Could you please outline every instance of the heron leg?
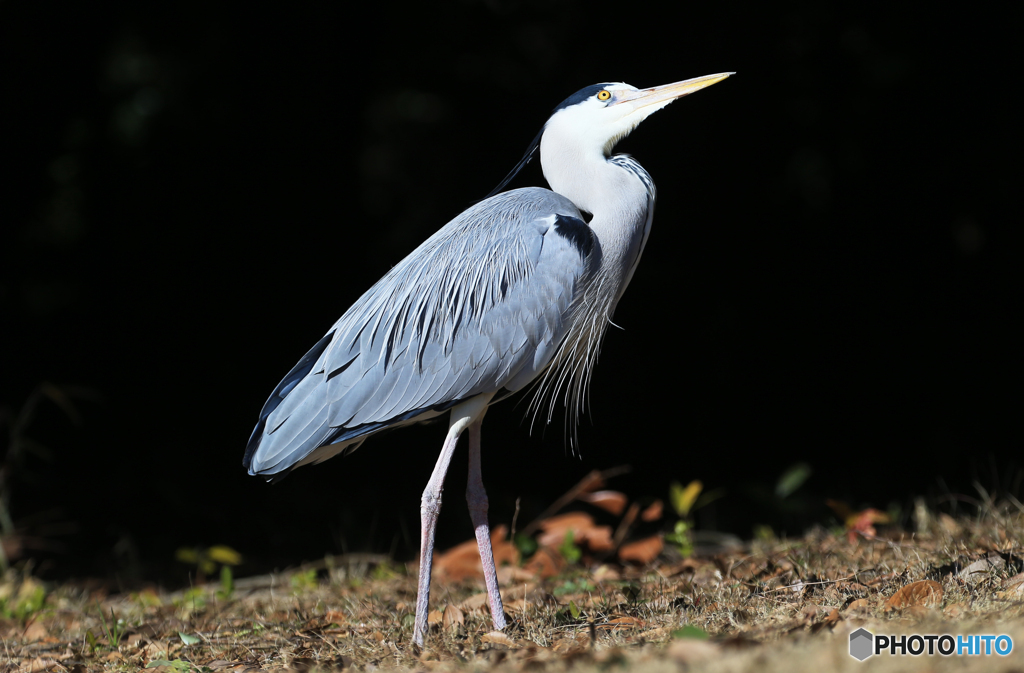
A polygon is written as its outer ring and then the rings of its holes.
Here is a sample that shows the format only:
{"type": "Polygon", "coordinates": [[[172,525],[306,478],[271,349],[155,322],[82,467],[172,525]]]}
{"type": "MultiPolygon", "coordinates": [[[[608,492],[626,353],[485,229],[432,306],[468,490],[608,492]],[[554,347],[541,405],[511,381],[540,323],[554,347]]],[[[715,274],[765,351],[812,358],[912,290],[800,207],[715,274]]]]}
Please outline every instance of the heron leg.
{"type": "Polygon", "coordinates": [[[444,481],[447,470],[461,433],[475,421],[483,417],[492,395],[481,395],[460,404],[452,409],[450,427],[440,455],[421,498],[421,543],[417,600],[413,639],[414,644],[422,647],[427,630],[427,625],[430,585],[436,525],[441,506],[444,481]]]}
{"type": "Polygon", "coordinates": [[[469,472],[466,495],[480,553],[488,599],[494,627],[499,630],[504,629],[506,624],[502,601],[499,590],[488,522],[488,500],[482,479],[480,453],[480,440],[482,419],[478,419],[469,426],[469,472]]]}

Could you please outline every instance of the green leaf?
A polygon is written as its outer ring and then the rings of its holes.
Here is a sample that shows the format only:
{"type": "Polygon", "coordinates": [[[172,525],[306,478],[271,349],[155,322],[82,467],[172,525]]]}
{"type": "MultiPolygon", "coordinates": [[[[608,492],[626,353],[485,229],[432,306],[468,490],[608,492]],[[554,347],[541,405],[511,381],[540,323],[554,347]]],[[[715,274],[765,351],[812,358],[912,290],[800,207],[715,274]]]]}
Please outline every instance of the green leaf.
{"type": "Polygon", "coordinates": [[[201,642],[201,638],[193,635],[189,635],[179,631],[178,634],[184,645],[192,645],[197,644],[201,642]]]}
{"type": "Polygon", "coordinates": [[[317,577],[317,572],[314,568],[306,571],[296,573],[291,576],[290,581],[291,586],[294,591],[299,592],[311,590],[316,588],[318,584],[317,577]]]}
{"type": "Polygon", "coordinates": [[[684,625],[683,627],[677,630],[673,631],[672,636],[675,638],[687,638],[705,640],[709,638],[708,633],[698,627],[691,625],[684,625]]]}
{"type": "Polygon", "coordinates": [[[679,482],[673,482],[670,486],[670,500],[672,505],[678,516],[685,517],[689,514],[695,503],[703,488],[702,482],[698,480],[692,480],[684,489],[679,482]]]}
{"type": "Polygon", "coordinates": [[[187,661],[179,660],[155,659],[147,664],[145,668],[156,668],[162,666],[166,666],[178,671],[192,671],[192,666],[187,661]]]}
{"type": "Polygon", "coordinates": [[[242,563],[242,556],[236,550],[224,545],[215,545],[206,550],[207,556],[214,561],[222,564],[233,565],[238,565],[242,563]]]}
{"type": "Polygon", "coordinates": [[[570,613],[574,619],[578,620],[582,614],[580,610],[572,600],[569,604],[569,609],[570,613]]]}
{"type": "Polygon", "coordinates": [[[520,532],[515,534],[514,541],[514,545],[520,553],[521,557],[527,558],[533,555],[538,550],[538,544],[535,539],[520,532]]]}
{"type": "Polygon", "coordinates": [[[234,591],[233,574],[230,565],[224,565],[221,567],[220,580],[221,588],[218,593],[222,598],[230,598],[234,591]]]}
{"type": "Polygon", "coordinates": [[[178,548],[175,553],[175,557],[177,561],[188,564],[198,564],[200,557],[200,555],[197,549],[191,548],[178,548]]]}
{"type": "Polygon", "coordinates": [[[775,488],[775,494],[781,499],[786,498],[800,487],[812,474],[812,469],[806,462],[798,462],[787,468],[780,477],[775,488]]]}
{"type": "Polygon", "coordinates": [[[582,553],[578,547],[574,543],[574,532],[570,529],[566,531],[565,537],[559,548],[560,553],[569,564],[573,564],[580,560],[582,553]]]}

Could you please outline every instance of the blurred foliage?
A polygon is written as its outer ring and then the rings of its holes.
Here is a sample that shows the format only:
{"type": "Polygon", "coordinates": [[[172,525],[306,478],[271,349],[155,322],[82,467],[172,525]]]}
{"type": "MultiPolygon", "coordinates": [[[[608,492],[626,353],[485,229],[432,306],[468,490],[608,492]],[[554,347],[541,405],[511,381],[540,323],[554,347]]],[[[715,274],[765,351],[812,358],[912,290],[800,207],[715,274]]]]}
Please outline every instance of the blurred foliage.
{"type": "Polygon", "coordinates": [[[46,591],[42,583],[27,574],[23,576],[12,571],[6,571],[0,580],[0,616],[7,618],[13,618],[23,621],[40,611],[44,607],[46,596],[46,591]]]}

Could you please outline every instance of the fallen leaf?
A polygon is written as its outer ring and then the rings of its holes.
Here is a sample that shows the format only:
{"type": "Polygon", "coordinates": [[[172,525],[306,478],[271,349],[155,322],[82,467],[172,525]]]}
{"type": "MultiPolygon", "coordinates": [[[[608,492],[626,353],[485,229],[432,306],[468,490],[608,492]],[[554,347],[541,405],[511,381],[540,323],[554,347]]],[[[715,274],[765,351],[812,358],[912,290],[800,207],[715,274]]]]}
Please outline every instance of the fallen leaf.
{"type": "Polygon", "coordinates": [[[155,659],[160,658],[160,654],[166,656],[168,653],[168,647],[166,641],[152,641],[146,645],[142,649],[144,656],[149,659],[155,659]]]}
{"type": "Polygon", "coordinates": [[[41,622],[37,621],[34,621],[28,625],[24,632],[23,638],[26,643],[37,642],[49,637],[49,632],[41,622]]]}
{"type": "Polygon", "coordinates": [[[517,648],[517,643],[500,631],[493,631],[485,634],[481,637],[481,642],[491,644],[498,645],[510,648],[517,648]]]}
{"type": "Polygon", "coordinates": [[[435,609],[428,613],[428,625],[432,626],[442,624],[443,616],[441,611],[435,609]]]}
{"type": "MultiPolygon", "coordinates": [[[[474,538],[449,549],[435,557],[432,574],[435,577],[450,581],[458,581],[470,578],[483,578],[483,571],[476,539],[474,538]]],[[[491,542],[495,565],[501,567],[506,564],[516,566],[519,561],[519,552],[507,538],[508,530],[504,525],[495,527],[491,534],[491,542]]]]}
{"type": "MultiPolygon", "coordinates": [[[[500,591],[503,603],[507,605],[512,604],[525,599],[525,596],[536,588],[536,584],[530,583],[512,586],[500,591]]],[[[469,597],[460,603],[458,607],[462,610],[468,612],[488,607],[488,597],[486,592],[482,592],[469,597]]]]}
{"type": "Polygon", "coordinates": [[[535,577],[542,579],[546,579],[558,575],[565,566],[567,561],[556,551],[544,548],[540,548],[529,560],[523,568],[529,572],[535,577]]]}
{"type": "Polygon", "coordinates": [[[659,499],[643,510],[640,516],[641,520],[645,522],[652,522],[660,519],[663,515],[663,501],[659,499]]]}
{"type": "Polygon", "coordinates": [[[883,611],[902,610],[914,606],[932,607],[941,603],[943,596],[943,589],[941,584],[933,580],[922,580],[906,585],[893,594],[884,604],[883,611]]]}
{"type": "Polygon", "coordinates": [[[799,618],[805,622],[810,622],[817,618],[818,614],[822,609],[820,606],[810,603],[799,609],[799,618]]]}
{"type": "Polygon", "coordinates": [[[904,615],[916,618],[923,618],[927,616],[931,613],[931,608],[921,605],[912,605],[903,611],[904,615]]]}
{"type": "Polygon", "coordinates": [[[600,508],[610,513],[615,516],[621,516],[628,502],[627,496],[621,492],[608,490],[603,490],[590,493],[584,493],[577,497],[581,500],[600,508]]]}
{"type": "Polygon", "coordinates": [[[624,544],[619,548],[618,555],[622,561],[646,565],[655,559],[661,552],[663,548],[663,537],[659,534],[647,538],[631,542],[624,544]]]}
{"type": "Polygon", "coordinates": [[[540,527],[542,532],[537,539],[538,544],[543,547],[557,548],[563,544],[567,532],[572,531],[574,542],[580,543],[587,537],[587,533],[596,526],[592,516],[584,512],[571,512],[551,517],[541,522],[540,527]]]}
{"type": "Polygon", "coordinates": [[[27,664],[23,664],[22,668],[18,670],[22,673],[37,673],[41,671],[46,671],[58,665],[57,661],[51,658],[47,658],[37,657],[27,664]]]}
{"type": "Polygon", "coordinates": [[[599,525],[594,527],[588,531],[585,539],[579,542],[584,542],[590,551],[599,553],[611,551],[615,547],[612,535],[612,531],[610,526],[599,525]]]}
{"type": "Polygon", "coordinates": [[[442,625],[445,630],[455,629],[465,624],[465,619],[463,611],[455,605],[450,604],[445,607],[442,617],[442,625]]]}
{"type": "Polygon", "coordinates": [[[645,626],[645,622],[635,617],[629,616],[617,616],[609,619],[600,625],[599,627],[607,630],[614,629],[621,629],[640,628],[645,626]]]}
{"type": "Polygon", "coordinates": [[[636,635],[636,639],[651,642],[658,642],[666,640],[670,637],[670,629],[666,627],[657,628],[644,631],[636,635]]]}
{"type": "MultiPolygon", "coordinates": [[[[324,614],[324,621],[328,623],[340,625],[347,623],[348,619],[346,615],[340,611],[330,610],[324,614]]],[[[401,604],[397,605],[395,610],[402,611],[401,604]]]]}
{"type": "Polygon", "coordinates": [[[851,543],[855,542],[859,535],[870,538],[875,537],[877,533],[873,524],[878,523],[890,523],[890,517],[885,513],[873,508],[869,508],[846,517],[845,524],[848,530],[848,539],[851,543]]]}
{"type": "Polygon", "coordinates": [[[961,602],[957,602],[949,605],[944,608],[943,613],[947,618],[952,619],[961,618],[967,611],[967,606],[961,602]]]}
{"type": "Polygon", "coordinates": [[[499,584],[503,586],[518,583],[527,582],[535,580],[537,576],[525,567],[511,566],[507,565],[497,569],[497,577],[499,584]]]}
{"type": "Polygon", "coordinates": [[[1002,586],[1004,590],[997,592],[997,597],[1001,599],[1017,599],[1024,595],[1024,573],[1019,573],[1003,581],[1002,586]]]}
{"type": "Polygon", "coordinates": [[[853,601],[847,606],[846,611],[849,612],[858,612],[865,611],[869,610],[869,605],[866,599],[861,598],[853,601]]]}
{"type": "Polygon", "coordinates": [[[1006,564],[1003,558],[997,555],[991,555],[991,556],[977,560],[962,569],[957,575],[959,577],[970,583],[975,584],[987,578],[991,577],[996,573],[1004,568],[1006,564]]]}
{"type": "Polygon", "coordinates": [[[563,638],[554,643],[552,647],[552,651],[562,654],[580,652],[584,651],[589,648],[590,640],[588,634],[580,634],[563,638]]]}
{"type": "Polygon", "coordinates": [[[606,564],[601,564],[592,574],[592,578],[595,582],[618,581],[621,579],[621,575],[617,570],[606,564]]]}

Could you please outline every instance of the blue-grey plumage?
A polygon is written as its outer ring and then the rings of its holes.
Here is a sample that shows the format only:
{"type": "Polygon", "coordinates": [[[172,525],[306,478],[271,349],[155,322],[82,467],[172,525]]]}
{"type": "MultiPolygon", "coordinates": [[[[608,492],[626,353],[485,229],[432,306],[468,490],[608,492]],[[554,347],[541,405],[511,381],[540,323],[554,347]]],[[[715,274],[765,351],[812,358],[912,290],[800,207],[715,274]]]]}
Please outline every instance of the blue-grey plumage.
{"type": "Polygon", "coordinates": [[[456,403],[488,391],[518,391],[535,378],[549,363],[566,334],[574,300],[579,297],[598,257],[593,235],[578,209],[566,198],[538,187],[500,193],[466,210],[399,263],[353,305],[307,356],[308,361],[288,374],[266,404],[246,455],[249,473],[273,476],[304,464],[319,462],[359,444],[369,435],[389,427],[422,421],[439,415],[456,403]]]}
{"type": "Polygon", "coordinates": [[[277,479],[299,465],[319,462],[357,447],[375,432],[450,414],[448,435],[422,498],[419,584],[413,640],[422,646],[426,632],[434,533],[446,471],[461,433],[469,431],[469,474],[467,498],[480,552],[494,627],[504,629],[505,619],[492,554],[480,462],[480,427],[489,404],[538,380],[531,408],[536,414],[548,396],[548,420],[560,394],[572,413],[580,413],[604,332],[637,266],[651,228],[655,197],[654,181],[629,155],[612,155],[615,144],[651,114],[683,96],[727,78],[728,72],[643,90],[621,83],[599,84],[580,90],[557,107],[522,159],[493,193],[499,192],[539,149],[543,171],[551,189],[529,188],[494,194],[460,214],[417,248],[363,295],[281,381],[263,408],[243,459],[249,473],[277,479]]]}

